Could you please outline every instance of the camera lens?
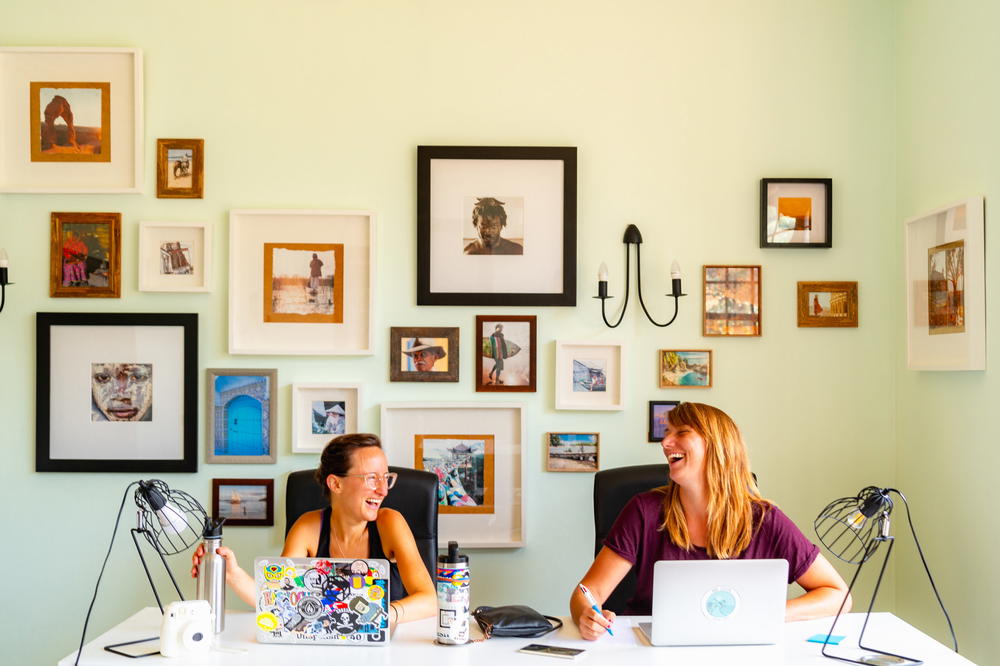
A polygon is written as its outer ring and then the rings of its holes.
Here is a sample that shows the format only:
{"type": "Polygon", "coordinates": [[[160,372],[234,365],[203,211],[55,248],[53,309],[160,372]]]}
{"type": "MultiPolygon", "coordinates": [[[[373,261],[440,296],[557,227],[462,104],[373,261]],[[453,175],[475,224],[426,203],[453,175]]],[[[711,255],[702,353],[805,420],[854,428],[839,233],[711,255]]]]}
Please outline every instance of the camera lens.
{"type": "Polygon", "coordinates": [[[204,636],[201,632],[197,632],[192,635],[192,640],[196,642],[198,642],[202,640],[204,636]]]}

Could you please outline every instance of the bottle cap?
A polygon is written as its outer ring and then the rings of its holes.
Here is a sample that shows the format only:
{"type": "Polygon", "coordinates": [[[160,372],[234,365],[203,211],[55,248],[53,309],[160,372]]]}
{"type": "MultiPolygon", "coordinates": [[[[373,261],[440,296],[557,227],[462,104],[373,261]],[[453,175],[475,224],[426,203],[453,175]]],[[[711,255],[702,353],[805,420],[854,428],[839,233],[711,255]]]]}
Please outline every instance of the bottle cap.
{"type": "Polygon", "coordinates": [[[458,545],[457,541],[449,541],[448,546],[448,553],[446,554],[439,555],[438,560],[439,563],[463,563],[467,564],[469,560],[468,556],[458,552],[458,545]]]}
{"type": "Polygon", "coordinates": [[[222,538],[222,528],[225,518],[220,518],[216,519],[211,517],[206,517],[202,534],[203,538],[222,538]]]}

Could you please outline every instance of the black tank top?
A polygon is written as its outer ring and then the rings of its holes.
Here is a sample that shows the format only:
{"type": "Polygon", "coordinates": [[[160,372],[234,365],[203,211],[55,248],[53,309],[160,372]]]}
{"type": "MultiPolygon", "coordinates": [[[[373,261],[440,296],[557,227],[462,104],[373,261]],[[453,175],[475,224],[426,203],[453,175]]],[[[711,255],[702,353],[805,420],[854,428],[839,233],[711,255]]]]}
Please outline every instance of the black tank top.
{"type": "MultiPolygon", "coordinates": [[[[331,507],[327,506],[323,509],[321,521],[321,530],[315,557],[322,558],[334,558],[330,551],[330,529],[331,507]]],[[[389,559],[384,553],[377,525],[374,521],[368,523],[368,559],[389,559]]],[[[390,601],[401,599],[407,596],[406,590],[402,583],[396,562],[390,561],[390,574],[389,593],[390,601]]]]}

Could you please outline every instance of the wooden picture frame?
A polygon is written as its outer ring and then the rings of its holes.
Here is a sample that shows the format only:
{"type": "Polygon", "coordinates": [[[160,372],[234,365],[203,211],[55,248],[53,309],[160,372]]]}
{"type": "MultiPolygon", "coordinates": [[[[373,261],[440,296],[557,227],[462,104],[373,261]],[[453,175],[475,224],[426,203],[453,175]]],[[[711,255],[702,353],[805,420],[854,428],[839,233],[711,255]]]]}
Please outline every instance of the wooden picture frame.
{"type": "Polygon", "coordinates": [[[157,198],[204,198],[204,139],[157,139],[157,198]]]}
{"type": "Polygon", "coordinates": [[[858,327],[858,282],[797,282],[797,284],[797,323],[799,327],[858,327]]]}
{"type": "Polygon", "coordinates": [[[36,472],[87,472],[168,473],[197,471],[198,314],[191,313],[40,313],[36,314],[36,389],[35,403],[36,472]]]}
{"type": "Polygon", "coordinates": [[[493,434],[416,434],[414,438],[413,468],[417,470],[430,471],[438,475],[438,514],[493,514],[495,510],[495,438],[493,434]],[[482,480],[482,488],[474,487],[480,476],[482,480]]]}
{"type": "Polygon", "coordinates": [[[206,463],[275,463],[277,456],[277,369],[224,369],[206,369],[206,463]]]}
{"type": "Polygon", "coordinates": [[[535,392],[537,384],[537,317],[533,315],[476,315],[474,351],[476,357],[475,390],[479,392],[535,392]],[[497,356],[497,339],[502,343],[506,353],[502,356],[497,356]]]}
{"type": "Polygon", "coordinates": [[[458,382],[460,373],[460,331],[458,327],[390,327],[389,356],[390,382],[458,382]]]}
{"type": "Polygon", "coordinates": [[[576,178],[577,162],[576,147],[519,147],[419,146],[417,152],[417,305],[540,306],[576,306],[576,178]]]}
{"type": "Polygon", "coordinates": [[[600,433],[585,433],[551,432],[546,434],[546,471],[551,472],[590,473],[600,471],[600,433]]]}
{"type": "Polygon", "coordinates": [[[139,291],[207,293],[212,291],[213,263],[213,230],[206,222],[181,222],[139,221],[138,286],[139,291]]]}
{"type": "Polygon", "coordinates": [[[761,284],[761,265],[704,265],[703,270],[703,336],[709,337],[730,336],[758,337],[762,335],[761,304],[762,291],[761,284]]]}
{"type": "Polygon", "coordinates": [[[293,383],[291,387],[292,397],[291,436],[293,453],[321,453],[330,440],[339,435],[359,432],[359,414],[362,404],[363,392],[361,384],[323,383],[293,383]]]}
{"type": "Polygon", "coordinates": [[[701,349],[697,350],[680,350],[664,349],[658,351],[659,366],[658,370],[659,388],[711,388],[713,376],[713,355],[712,350],[701,349]]]}
{"type": "Polygon", "coordinates": [[[212,518],[225,518],[224,527],[249,526],[274,526],[274,478],[212,478],[212,518]],[[259,489],[263,489],[263,497],[260,497],[259,489]]]}
{"type": "Polygon", "coordinates": [[[832,248],[832,178],[762,178],[761,182],[760,205],[760,248],[832,248]]]}
{"type": "Polygon", "coordinates": [[[665,436],[666,426],[666,418],[669,411],[678,406],[681,401],[649,401],[648,406],[648,441],[655,443],[661,442],[665,436]]]}
{"type": "Polygon", "coordinates": [[[121,289],[121,213],[109,213],[52,212],[51,217],[50,254],[50,297],[119,298],[121,289]]]}

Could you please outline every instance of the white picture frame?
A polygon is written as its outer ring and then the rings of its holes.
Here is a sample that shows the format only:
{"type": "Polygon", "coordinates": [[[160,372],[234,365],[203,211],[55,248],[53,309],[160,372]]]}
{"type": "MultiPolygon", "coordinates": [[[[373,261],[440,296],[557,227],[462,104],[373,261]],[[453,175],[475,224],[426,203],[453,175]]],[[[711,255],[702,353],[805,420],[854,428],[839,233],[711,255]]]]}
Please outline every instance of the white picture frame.
{"type": "MultiPolygon", "coordinates": [[[[144,186],[143,67],[142,50],[133,48],[43,47],[0,47],[0,193],[141,193],[144,186]],[[35,137],[32,121],[32,104],[43,103],[33,99],[32,83],[75,82],[105,85],[108,97],[107,136],[109,159],[101,161],[73,161],[74,155],[65,156],[59,161],[40,161],[32,154],[35,137]]],[[[53,117],[53,125],[66,126],[65,115],[53,117]]],[[[50,105],[46,104],[39,112],[40,116],[50,105]]]]}
{"type": "Polygon", "coordinates": [[[494,443],[494,513],[476,513],[440,514],[438,521],[439,546],[446,547],[449,540],[457,540],[463,549],[480,548],[520,548],[526,544],[525,508],[526,502],[523,486],[525,427],[523,404],[517,403],[455,402],[451,403],[399,402],[382,404],[380,408],[380,426],[382,443],[390,465],[414,468],[415,435],[457,435],[461,433],[492,435],[494,443]]]}
{"type": "Polygon", "coordinates": [[[907,318],[907,365],[909,369],[931,371],[973,371],[986,369],[986,343],[984,198],[973,197],[905,221],[905,263],[907,318]]]}
{"type": "Polygon", "coordinates": [[[358,384],[330,383],[293,383],[291,387],[292,395],[291,438],[293,453],[320,453],[331,439],[338,435],[358,432],[358,417],[362,401],[362,386],[358,384]],[[329,412],[325,421],[320,425],[313,416],[315,404],[320,402],[327,403],[342,403],[342,418],[337,418],[337,412],[329,412]],[[323,432],[324,427],[330,432],[323,432]]]}
{"type": "Polygon", "coordinates": [[[624,410],[623,345],[616,343],[572,342],[556,341],[555,387],[555,410],[619,411],[624,410]],[[603,390],[597,388],[603,380],[603,390]]]}
{"type": "Polygon", "coordinates": [[[375,214],[370,211],[348,210],[252,210],[230,210],[229,251],[229,354],[331,355],[372,355],[372,299],[374,291],[374,265],[375,214]],[[343,254],[342,280],[342,323],[265,321],[264,246],[273,243],[292,243],[303,247],[311,244],[340,247],[343,254]]]}
{"type": "Polygon", "coordinates": [[[163,222],[159,221],[139,221],[138,286],[140,291],[161,292],[182,292],[205,293],[212,291],[213,259],[213,231],[206,222],[184,221],[163,222]]]}

